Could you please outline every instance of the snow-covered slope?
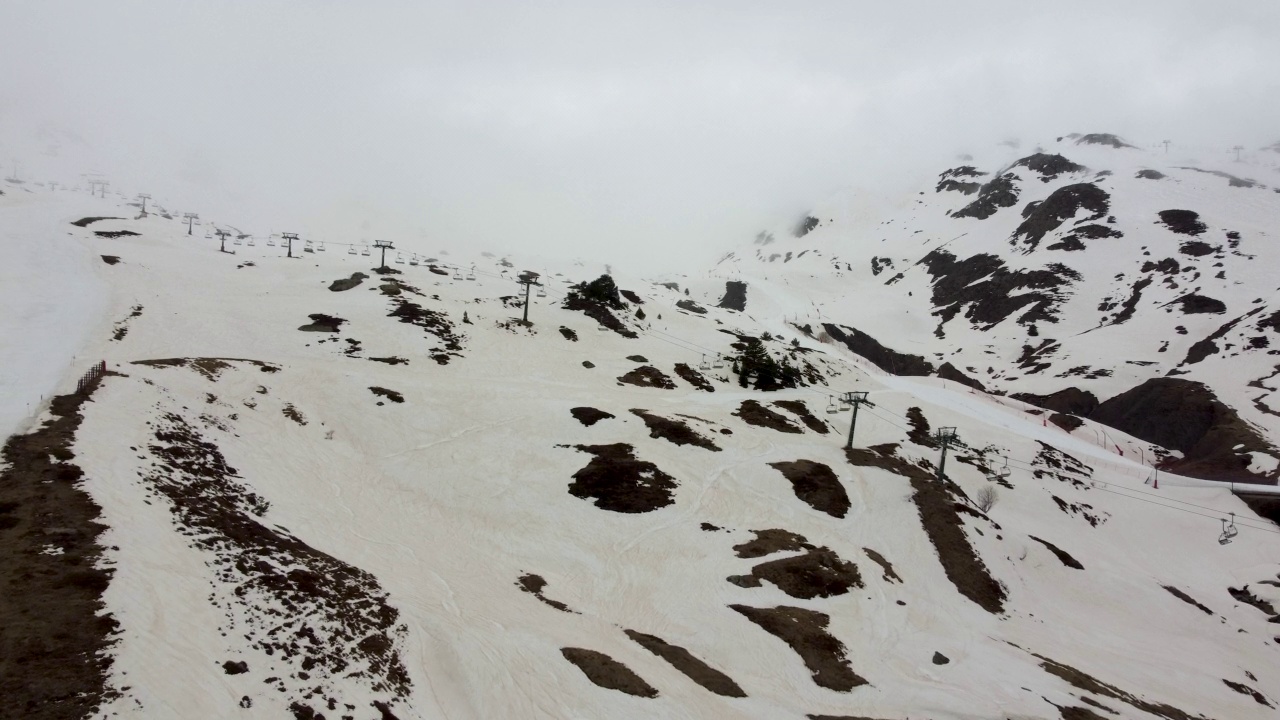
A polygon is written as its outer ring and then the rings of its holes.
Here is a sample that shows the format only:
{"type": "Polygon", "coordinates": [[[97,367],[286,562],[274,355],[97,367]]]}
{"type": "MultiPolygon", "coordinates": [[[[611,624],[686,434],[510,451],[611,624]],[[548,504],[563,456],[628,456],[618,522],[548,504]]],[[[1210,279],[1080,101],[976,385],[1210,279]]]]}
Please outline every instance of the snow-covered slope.
{"type": "MultiPolygon", "coordinates": [[[[132,216],[117,200],[55,202],[10,194],[0,199],[0,228],[29,212],[58,220],[46,243],[119,259],[95,271],[110,287],[102,322],[65,373],[62,393],[99,357],[109,371],[87,396],[62,398],[42,416],[48,425],[10,440],[0,496],[0,594],[9,656],[27,664],[0,666],[4,695],[30,718],[74,702],[100,717],[325,718],[1269,718],[1280,695],[1273,602],[1280,602],[1280,535],[1222,487],[1146,486],[1148,471],[1133,457],[1151,446],[1111,430],[1108,448],[1093,442],[1093,422],[1069,435],[1016,403],[940,379],[890,377],[838,346],[816,342],[786,323],[801,310],[802,284],[829,292],[823,320],[858,300],[840,289],[868,268],[834,271],[831,259],[748,290],[746,312],[689,304],[713,279],[680,279],[680,289],[619,276],[626,298],[615,332],[563,304],[568,283],[595,279],[598,269],[478,256],[373,272],[373,259],[334,245],[290,260],[261,239],[223,255],[214,241],[160,216],[70,225],[71,216],[132,216]],[[60,648],[37,651],[42,614],[100,590],[102,616],[67,614],[58,631],[98,634],[102,654],[77,656],[93,672],[40,686],[21,673],[60,648]],[[807,386],[768,393],[742,388],[712,358],[768,331],[767,349],[809,368],[807,386]],[[44,493],[75,486],[101,508],[101,536],[63,504],[44,507],[44,493]],[[546,270],[547,298],[534,297],[528,326],[517,323],[515,271],[546,270]],[[825,413],[831,393],[866,390],[876,405],[859,409],[853,453],[843,452],[850,412],[825,413]],[[960,434],[940,481],[931,429],[951,426],[960,434]],[[1239,515],[1236,542],[1219,545],[1220,518],[1239,515]],[[975,506],[990,488],[999,494],[987,513],[975,506]]],[[[868,273],[864,301],[889,303],[910,288],[927,303],[927,270],[895,261],[896,285],[868,273]]],[[[885,305],[857,320],[888,343],[918,323],[922,342],[935,323],[885,305]]],[[[958,319],[944,327],[950,343],[967,330],[958,319]]]]}
{"type": "MultiPolygon", "coordinates": [[[[943,376],[966,377],[988,389],[1017,394],[1056,411],[1090,416],[1097,404],[1156,378],[1177,378],[1147,385],[1139,394],[1149,403],[1173,405],[1200,382],[1240,416],[1238,420],[1207,400],[1182,410],[1220,415],[1231,429],[1195,448],[1170,427],[1148,427],[1152,413],[1136,411],[1136,395],[1097,414],[1189,458],[1178,467],[1201,477],[1236,480],[1277,478],[1280,398],[1275,398],[1280,334],[1280,303],[1273,271],[1280,263],[1275,234],[1280,215],[1280,179],[1276,153],[1263,149],[1236,162],[1234,155],[1135,147],[1110,135],[1070,135],[1031,149],[1002,146],[977,159],[967,156],[941,169],[935,182],[908,195],[883,197],[857,192],[820,205],[804,221],[761,234],[750,247],[727,255],[714,275],[748,283],[747,314],[776,316],[785,307],[801,307],[793,321],[818,333],[826,323],[838,325],[837,341],[855,329],[901,355],[915,355],[924,365],[901,367],[910,360],[886,354],[878,364],[904,374],[931,374],[949,365],[943,376]],[[1064,390],[1075,394],[1076,403],[1044,401],[1064,390]]],[[[851,343],[866,355],[864,337],[851,343]]],[[[708,296],[724,291],[711,285],[708,296]]]]}

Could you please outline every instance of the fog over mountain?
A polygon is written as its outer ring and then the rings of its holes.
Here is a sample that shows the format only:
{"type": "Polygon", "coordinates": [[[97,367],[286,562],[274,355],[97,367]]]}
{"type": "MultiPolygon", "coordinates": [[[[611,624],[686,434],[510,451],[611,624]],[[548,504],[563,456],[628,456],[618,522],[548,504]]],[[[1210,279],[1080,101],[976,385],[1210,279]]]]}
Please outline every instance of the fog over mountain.
{"type": "Polygon", "coordinates": [[[560,3],[535,9],[518,2],[482,3],[135,2],[6,3],[0,17],[0,166],[62,173],[69,182],[90,169],[108,173],[121,189],[163,188],[164,200],[177,208],[198,206],[231,224],[278,232],[277,223],[319,237],[391,237],[427,250],[449,245],[514,250],[535,247],[659,268],[663,252],[711,257],[783,216],[802,213],[813,200],[848,186],[915,184],[941,157],[1013,138],[1030,142],[1071,132],[1113,132],[1150,143],[1166,139],[1194,148],[1262,147],[1279,139],[1275,121],[1280,87],[1280,6],[1265,2],[986,3],[771,3],[731,2],[560,3]]]}

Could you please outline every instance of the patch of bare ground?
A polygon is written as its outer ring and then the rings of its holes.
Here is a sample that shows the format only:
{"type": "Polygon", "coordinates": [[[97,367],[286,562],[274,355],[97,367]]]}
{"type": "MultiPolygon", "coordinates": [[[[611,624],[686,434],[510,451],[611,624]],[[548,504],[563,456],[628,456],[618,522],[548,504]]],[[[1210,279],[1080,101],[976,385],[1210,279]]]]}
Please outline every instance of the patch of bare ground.
{"type": "Polygon", "coordinates": [[[396,391],[381,387],[375,386],[370,386],[370,391],[376,396],[383,397],[395,403],[404,403],[404,398],[402,394],[396,391]]]}
{"type": "Polygon", "coordinates": [[[563,305],[564,309],[583,312],[587,316],[595,320],[602,326],[626,338],[632,339],[637,338],[638,334],[628,328],[602,303],[593,301],[578,294],[571,292],[566,298],[563,305]]]}
{"type": "Polygon", "coordinates": [[[1084,566],[1072,556],[1051,543],[1038,537],[1029,535],[1030,539],[1042,545],[1052,552],[1063,565],[1067,567],[1079,570],[1085,570],[1084,566]]]}
{"type": "Polygon", "coordinates": [[[568,327],[560,326],[559,331],[565,339],[575,342],[579,340],[577,333],[568,327]]]}
{"type": "Polygon", "coordinates": [[[350,277],[336,280],[329,286],[329,291],[340,292],[352,289],[360,285],[369,276],[361,272],[355,272],[350,277]]]}
{"type": "Polygon", "coordinates": [[[872,718],[867,716],[851,716],[843,715],[839,716],[827,715],[818,715],[810,714],[806,716],[809,720],[881,720],[876,718],[872,718]]]}
{"type": "Polygon", "coordinates": [[[595,455],[590,462],[572,476],[574,480],[569,486],[569,492],[576,497],[594,500],[597,507],[615,512],[630,513],[650,512],[674,503],[673,494],[677,484],[673,478],[660,470],[653,463],[636,458],[632,445],[621,443],[608,445],[574,446],[578,450],[595,455]]]}
{"type": "Polygon", "coordinates": [[[117,217],[108,217],[104,216],[100,217],[95,216],[93,217],[85,217],[71,223],[72,225],[80,227],[86,227],[92,223],[104,220],[121,220],[125,218],[117,217]]]}
{"type": "Polygon", "coordinates": [[[907,436],[913,443],[929,448],[938,448],[930,432],[930,425],[919,407],[909,407],[906,416],[911,428],[907,436]]]}
{"type": "Polygon", "coordinates": [[[851,506],[848,495],[835,473],[828,465],[809,460],[801,459],[797,461],[768,463],[769,465],[783,474],[791,483],[797,498],[817,510],[838,518],[844,518],[851,506]]]}
{"type": "Polygon", "coordinates": [[[106,255],[101,255],[101,259],[108,265],[115,265],[120,262],[120,258],[118,256],[106,255]]]}
{"type": "Polygon", "coordinates": [[[820,434],[828,434],[830,430],[827,424],[812,414],[803,400],[782,400],[771,403],[795,415],[811,430],[820,434]]]}
{"type": "Polygon", "coordinates": [[[340,326],[348,321],[341,318],[324,314],[310,314],[309,317],[312,322],[299,327],[299,331],[314,332],[329,332],[334,333],[339,332],[340,326]]]}
{"type": "Polygon", "coordinates": [[[840,558],[837,553],[826,547],[811,548],[803,554],[774,560],[756,565],[750,574],[729,577],[728,581],[740,587],[748,588],[759,587],[763,580],[773,584],[791,597],[806,599],[837,596],[847,593],[850,588],[863,588],[864,584],[857,566],[840,558]]]}
{"type": "Polygon", "coordinates": [[[652,414],[643,409],[631,409],[631,413],[642,419],[650,431],[650,437],[664,439],[676,445],[692,445],[716,452],[722,450],[710,440],[692,429],[684,422],[652,414]]]}
{"type": "Polygon", "coordinates": [[[813,680],[818,686],[840,692],[847,692],[869,682],[851,670],[846,655],[846,648],[842,643],[827,632],[830,616],[819,612],[798,607],[782,606],[771,608],[758,608],[735,604],[728,606],[760,627],[784,642],[796,652],[810,671],[813,680]]]}
{"type": "Polygon", "coordinates": [[[184,367],[193,369],[200,373],[210,380],[216,381],[218,376],[222,371],[233,367],[232,363],[246,363],[258,367],[263,373],[275,373],[281,369],[278,365],[257,360],[237,358],[166,358],[134,361],[130,364],[154,367],[184,367]]]}
{"type": "Polygon", "coordinates": [[[757,558],[778,552],[806,550],[815,548],[802,535],[789,531],[780,529],[752,530],[755,537],[750,541],[732,547],[738,558],[757,558]]]}
{"type": "Polygon", "coordinates": [[[674,367],[675,373],[684,380],[697,389],[708,392],[714,392],[715,388],[702,374],[687,364],[683,363],[677,363],[674,367]]]}
{"type": "Polygon", "coordinates": [[[127,230],[120,230],[116,231],[95,231],[95,235],[103,238],[114,239],[121,237],[134,236],[138,236],[139,233],[127,230]]]}
{"type": "Polygon", "coordinates": [[[924,530],[932,543],[948,578],[961,594],[993,614],[1002,614],[1006,594],[1002,585],[992,577],[984,562],[969,542],[964,530],[962,514],[990,520],[973,508],[966,494],[954,483],[897,457],[895,444],[886,444],[863,450],[847,450],[846,455],[852,464],[880,467],[907,477],[914,491],[911,498],[916,505],[924,530]]]}
{"type": "Polygon", "coordinates": [[[362,684],[362,692],[389,704],[408,696],[412,684],[397,648],[408,632],[374,576],[316,549],[264,518],[270,504],[250,489],[214,443],[200,436],[182,417],[167,413],[151,424],[155,440],[147,449],[158,462],[142,480],[149,489],[168,501],[178,530],[194,548],[209,554],[214,573],[209,600],[223,612],[225,635],[240,638],[271,659],[260,672],[275,678],[268,683],[302,708],[310,701],[335,707],[338,698],[328,696],[331,678],[362,684]]]}
{"type": "Polygon", "coordinates": [[[141,316],[144,309],[142,305],[135,305],[131,310],[130,314],[114,325],[112,336],[112,341],[119,341],[124,339],[127,335],[129,322],[134,318],[141,316]]]}
{"type": "Polygon", "coordinates": [[[461,357],[462,343],[465,337],[455,332],[455,327],[445,312],[427,309],[409,300],[399,297],[391,297],[393,309],[388,316],[398,319],[402,323],[413,325],[423,329],[427,334],[436,338],[442,344],[429,352],[429,356],[440,365],[446,365],[452,357],[461,357]]]}
{"type": "Polygon", "coordinates": [[[629,384],[641,387],[651,387],[663,389],[675,389],[676,385],[671,379],[655,367],[646,365],[636,368],[616,379],[621,384],[629,384]]]}
{"type": "Polygon", "coordinates": [[[547,584],[546,580],[540,576],[535,574],[525,574],[520,577],[516,584],[523,591],[533,595],[542,602],[560,611],[573,614],[580,614],[570,609],[566,604],[548,598],[542,593],[547,584]]]}
{"type": "Polygon", "coordinates": [[[1187,594],[1183,591],[1173,586],[1164,585],[1163,588],[1175,597],[1182,601],[1195,607],[1208,615],[1213,615],[1213,611],[1187,594]]]}
{"type": "Polygon", "coordinates": [[[585,426],[591,426],[602,420],[616,418],[611,413],[588,406],[576,407],[570,409],[571,415],[585,426]]]}
{"type": "Polygon", "coordinates": [[[1251,592],[1248,585],[1241,588],[1228,588],[1228,593],[1236,600],[1251,606],[1275,618],[1277,614],[1275,607],[1268,601],[1258,597],[1251,592]]]}
{"type": "Polygon", "coordinates": [[[1263,694],[1256,690],[1246,685],[1228,680],[1223,678],[1223,683],[1235,692],[1252,697],[1256,702],[1269,708],[1274,707],[1263,694]]]}
{"type": "Polygon", "coordinates": [[[395,365],[408,364],[409,360],[405,358],[394,356],[387,357],[369,357],[368,360],[382,363],[394,366],[395,365]]]}
{"type": "Polygon", "coordinates": [[[876,551],[869,548],[864,547],[863,550],[871,560],[881,567],[884,581],[902,583],[901,577],[897,575],[891,563],[876,551]]]}
{"type": "Polygon", "coordinates": [[[802,434],[803,430],[789,421],[785,416],[771,410],[755,400],[744,400],[737,411],[733,413],[748,424],[772,429],[780,432],[796,434],[802,434]]]}
{"type": "Polygon", "coordinates": [[[1042,669],[1081,690],[1123,702],[1141,711],[1169,720],[1206,720],[1202,715],[1193,715],[1167,704],[1150,702],[1097,679],[1077,669],[1035,653],[1030,654],[1042,661],[1040,665],[1042,669]]]}
{"type": "Polygon", "coordinates": [[[700,686],[718,695],[729,697],[746,697],[746,693],[726,674],[711,667],[684,648],[679,646],[673,645],[658,637],[627,629],[626,635],[646,649],[669,663],[700,686]]]}
{"type": "Polygon", "coordinates": [[[119,625],[106,611],[101,598],[111,579],[113,571],[104,566],[99,536],[106,527],[98,522],[101,510],[80,485],[84,473],[75,463],[71,448],[82,420],[81,407],[98,387],[100,378],[79,394],[53,397],[49,410],[50,418],[28,434],[10,436],[0,454],[4,462],[0,477],[0,699],[0,714],[14,718],[59,720],[88,717],[103,702],[117,696],[108,686],[111,638],[119,625]]]}
{"type": "Polygon", "coordinates": [[[1033,476],[1038,479],[1051,478],[1070,484],[1078,489],[1085,490],[1090,488],[1093,469],[1074,457],[1050,445],[1037,441],[1040,448],[1032,462],[1033,476]]]}
{"type": "Polygon", "coordinates": [[[294,406],[290,403],[286,403],[282,409],[282,414],[299,425],[304,426],[308,424],[302,413],[294,406]]]}
{"type": "Polygon", "coordinates": [[[628,667],[601,652],[579,648],[565,647],[560,650],[566,660],[578,667],[591,682],[600,687],[615,690],[635,696],[649,698],[657,697],[659,692],[628,667]]]}

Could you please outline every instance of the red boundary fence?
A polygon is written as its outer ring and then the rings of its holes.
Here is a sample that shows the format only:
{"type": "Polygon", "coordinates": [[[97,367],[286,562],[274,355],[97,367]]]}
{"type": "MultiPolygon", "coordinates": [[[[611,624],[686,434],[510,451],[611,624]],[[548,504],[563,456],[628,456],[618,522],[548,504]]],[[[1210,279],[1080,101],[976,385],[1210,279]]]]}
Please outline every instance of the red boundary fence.
{"type": "Polygon", "coordinates": [[[105,361],[101,361],[93,366],[79,379],[77,386],[76,394],[83,394],[92,390],[100,379],[106,373],[106,365],[105,361]]]}

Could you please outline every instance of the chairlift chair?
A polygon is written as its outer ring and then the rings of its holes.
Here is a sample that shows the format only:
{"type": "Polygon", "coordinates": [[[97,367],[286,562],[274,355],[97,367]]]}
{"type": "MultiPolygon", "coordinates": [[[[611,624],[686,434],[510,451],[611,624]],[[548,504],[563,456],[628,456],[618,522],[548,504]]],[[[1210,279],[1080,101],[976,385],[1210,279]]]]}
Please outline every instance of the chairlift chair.
{"type": "Polygon", "coordinates": [[[547,297],[547,293],[544,287],[539,286],[536,294],[537,297],[543,298],[547,297]]]}
{"type": "Polygon", "coordinates": [[[405,264],[405,261],[401,253],[397,253],[397,255],[395,259],[395,263],[398,264],[405,264]]]}
{"type": "Polygon", "coordinates": [[[255,239],[251,236],[248,240],[247,245],[251,247],[255,246],[255,239]]]}
{"type": "Polygon", "coordinates": [[[1230,513],[1231,519],[1229,523],[1226,519],[1222,519],[1223,530],[1219,538],[1220,545],[1225,545],[1230,543],[1234,537],[1238,536],[1238,530],[1235,525],[1234,512],[1230,513]]]}
{"type": "Polygon", "coordinates": [[[722,356],[717,354],[710,365],[714,369],[721,369],[725,368],[725,363],[722,356]]]}
{"type": "Polygon", "coordinates": [[[368,256],[371,254],[370,249],[367,245],[362,248],[360,255],[364,256],[368,256]]]}
{"type": "Polygon", "coordinates": [[[473,265],[471,269],[467,274],[465,280],[472,281],[476,280],[475,271],[473,265]]]}
{"type": "Polygon", "coordinates": [[[276,245],[275,244],[274,240],[270,237],[268,237],[266,241],[266,245],[274,247],[276,245]]]}
{"type": "Polygon", "coordinates": [[[464,280],[460,267],[455,267],[455,273],[452,279],[459,280],[464,280]]]}
{"type": "Polygon", "coordinates": [[[825,411],[829,414],[837,414],[840,410],[839,406],[831,396],[829,396],[829,403],[825,411]]]}
{"type": "Polygon", "coordinates": [[[705,354],[700,357],[699,370],[705,371],[710,369],[710,364],[707,362],[705,354]]]}
{"type": "Polygon", "coordinates": [[[325,244],[322,240],[319,245],[318,247],[318,251],[323,252],[327,251],[326,250],[325,244]]]}
{"type": "Polygon", "coordinates": [[[416,253],[411,255],[409,262],[411,266],[419,266],[419,260],[416,253]]]}
{"type": "Polygon", "coordinates": [[[357,251],[354,245],[350,246],[347,252],[347,253],[351,255],[356,255],[357,251]]]}
{"type": "Polygon", "coordinates": [[[238,237],[233,240],[233,244],[236,245],[242,245],[242,240],[238,237]]]}

